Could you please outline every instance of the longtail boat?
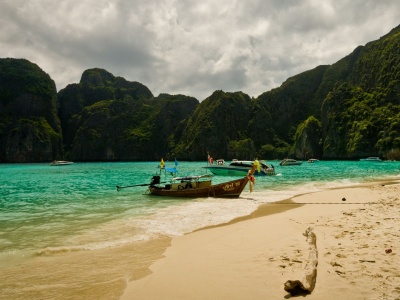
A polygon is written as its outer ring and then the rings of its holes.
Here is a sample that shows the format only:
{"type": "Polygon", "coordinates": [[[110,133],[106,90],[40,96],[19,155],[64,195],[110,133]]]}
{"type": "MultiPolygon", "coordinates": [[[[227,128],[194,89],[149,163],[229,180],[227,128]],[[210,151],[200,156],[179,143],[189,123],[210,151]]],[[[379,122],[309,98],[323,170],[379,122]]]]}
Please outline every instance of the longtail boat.
{"type": "Polygon", "coordinates": [[[255,170],[256,166],[252,166],[254,167],[249,171],[247,176],[234,180],[213,185],[211,180],[212,176],[210,175],[193,176],[185,177],[177,177],[172,179],[170,183],[163,185],[160,184],[160,176],[157,175],[153,177],[146,194],[159,196],[178,197],[193,197],[191,198],[203,197],[238,198],[250,180],[254,180],[253,174],[255,170]]]}

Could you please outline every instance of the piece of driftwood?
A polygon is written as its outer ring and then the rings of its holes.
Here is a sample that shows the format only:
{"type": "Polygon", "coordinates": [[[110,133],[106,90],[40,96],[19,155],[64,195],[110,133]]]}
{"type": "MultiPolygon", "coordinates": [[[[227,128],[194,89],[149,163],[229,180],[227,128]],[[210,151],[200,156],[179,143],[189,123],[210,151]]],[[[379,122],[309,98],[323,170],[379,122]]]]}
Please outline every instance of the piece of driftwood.
{"type": "Polygon", "coordinates": [[[284,290],[288,292],[292,295],[307,294],[312,292],[315,287],[317,275],[318,253],[316,243],[316,236],[313,231],[313,227],[309,227],[303,234],[307,239],[309,246],[309,255],[304,269],[305,273],[300,280],[289,280],[285,282],[284,286],[284,290]]]}
{"type": "Polygon", "coordinates": [[[375,263],[375,260],[359,260],[359,262],[362,262],[360,263],[364,262],[375,263]]]}

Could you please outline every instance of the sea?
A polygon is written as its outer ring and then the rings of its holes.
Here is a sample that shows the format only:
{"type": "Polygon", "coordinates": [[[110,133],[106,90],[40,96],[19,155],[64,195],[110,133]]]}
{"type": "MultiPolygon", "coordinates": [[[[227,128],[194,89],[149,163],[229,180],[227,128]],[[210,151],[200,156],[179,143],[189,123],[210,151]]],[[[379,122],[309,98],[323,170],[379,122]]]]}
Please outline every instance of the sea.
{"type": "MultiPolygon", "coordinates": [[[[248,185],[238,199],[199,198],[195,199],[158,197],[146,194],[147,186],[153,175],[161,174],[161,181],[169,182],[173,175],[159,169],[159,161],[144,162],[121,162],[79,163],[63,166],[51,166],[47,163],[23,164],[0,164],[0,299],[119,299],[129,281],[143,277],[150,273],[149,267],[155,260],[160,259],[174,237],[183,235],[203,228],[227,223],[237,218],[249,215],[261,205],[289,199],[296,195],[340,187],[359,185],[374,181],[400,180],[400,161],[369,162],[365,161],[318,161],[314,163],[303,162],[301,166],[279,166],[279,161],[263,161],[275,166],[276,176],[257,177],[251,193],[248,185]],[[116,186],[125,187],[118,191],[116,186]]],[[[186,176],[210,174],[205,167],[208,161],[200,162],[176,161],[177,176],[186,176]]],[[[221,176],[213,176],[213,183],[225,182],[236,178],[221,176]]],[[[166,167],[175,167],[175,161],[165,161],[166,167]]]]}

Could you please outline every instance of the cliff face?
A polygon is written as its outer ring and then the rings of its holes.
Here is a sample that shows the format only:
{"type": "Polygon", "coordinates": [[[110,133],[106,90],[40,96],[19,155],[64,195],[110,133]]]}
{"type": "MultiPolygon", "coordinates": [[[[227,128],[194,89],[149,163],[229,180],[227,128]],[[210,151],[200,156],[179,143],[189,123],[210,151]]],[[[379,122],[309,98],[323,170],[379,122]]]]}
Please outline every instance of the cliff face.
{"type": "Polygon", "coordinates": [[[400,152],[400,27],[397,27],[388,34],[377,41],[369,43],[364,47],[359,47],[348,57],[337,63],[349,65],[345,81],[338,82],[328,95],[322,106],[322,123],[324,140],[323,151],[325,158],[355,158],[367,156],[381,156],[388,157],[388,153],[396,149],[400,152]]]}
{"type": "Polygon", "coordinates": [[[208,98],[201,102],[188,121],[186,127],[178,144],[174,150],[174,155],[191,160],[205,160],[209,151],[215,158],[232,157],[236,153],[235,142],[247,138],[248,125],[252,110],[252,101],[249,96],[241,92],[231,93],[226,93],[222,91],[216,91],[208,98]]]}
{"type": "Polygon", "coordinates": [[[137,82],[130,82],[120,77],[115,77],[110,73],[101,69],[91,69],[84,72],[80,83],[68,86],[58,94],[60,102],[60,116],[64,133],[64,143],[70,157],[73,161],[92,161],[157,160],[161,157],[165,157],[171,147],[180,136],[175,132],[182,121],[190,115],[198,104],[196,99],[180,95],[174,96],[163,94],[155,98],[147,87],[137,82]]]}
{"type": "MultiPolygon", "coordinates": [[[[65,149],[69,155],[71,151],[75,137],[84,119],[88,117],[88,113],[96,110],[96,106],[88,108],[96,103],[109,100],[118,100],[125,103],[129,108],[129,103],[132,105],[144,99],[148,99],[153,97],[151,91],[143,85],[137,82],[130,82],[120,77],[115,77],[110,73],[102,69],[95,68],[87,70],[83,73],[79,84],[69,84],[66,88],[59,91],[58,98],[60,103],[59,114],[63,131],[65,149]]],[[[123,116],[124,105],[120,106],[123,116]]],[[[99,110],[105,112],[104,103],[103,102],[103,108],[99,110]]],[[[101,119],[100,114],[96,118],[101,119]]],[[[107,118],[107,115],[102,116],[107,118]]]]}
{"type": "Polygon", "coordinates": [[[323,92],[320,88],[323,83],[325,74],[329,66],[318,66],[320,67],[301,73],[286,80],[280,87],[264,93],[257,98],[260,106],[264,107],[270,113],[268,123],[269,127],[274,128],[275,133],[284,140],[288,141],[292,141],[295,132],[298,124],[306,120],[309,116],[313,115],[320,119],[320,107],[329,90],[328,86],[323,92]]]}
{"type": "Polygon", "coordinates": [[[309,146],[294,139],[296,131],[309,116],[314,116],[321,122],[322,130],[321,136],[307,134],[308,143],[315,145],[322,144],[322,157],[328,159],[354,159],[367,156],[378,156],[389,157],[389,153],[400,152],[400,26],[378,40],[369,43],[363,47],[358,47],[349,55],[330,66],[321,66],[288,79],[281,87],[265,93],[256,99],[258,105],[268,112],[265,116],[268,120],[264,140],[255,138],[259,153],[274,157],[284,154],[299,158],[307,158],[305,154],[310,151],[309,146]],[[289,145],[295,145],[292,149],[289,145]]]}
{"type": "Polygon", "coordinates": [[[48,162],[54,159],[58,159],[62,158],[62,136],[60,122],[57,113],[57,95],[54,81],[36,65],[24,59],[8,59],[0,59],[0,162],[48,162]]]}
{"type": "Polygon", "coordinates": [[[300,159],[318,158],[322,157],[322,131],[321,124],[315,117],[311,116],[304,122],[298,126],[294,139],[295,141],[293,152],[295,156],[300,159]]]}
{"type": "Polygon", "coordinates": [[[161,100],[157,98],[148,100],[141,103],[134,103],[130,100],[112,100],[102,101],[85,108],[83,113],[78,122],[77,131],[71,150],[71,159],[78,161],[108,161],[116,160],[120,161],[141,160],[157,160],[162,157],[167,158],[167,154],[175,139],[176,129],[183,120],[190,115],[198,104],[197,100],[183,96],[169,96],[161,100]]]}

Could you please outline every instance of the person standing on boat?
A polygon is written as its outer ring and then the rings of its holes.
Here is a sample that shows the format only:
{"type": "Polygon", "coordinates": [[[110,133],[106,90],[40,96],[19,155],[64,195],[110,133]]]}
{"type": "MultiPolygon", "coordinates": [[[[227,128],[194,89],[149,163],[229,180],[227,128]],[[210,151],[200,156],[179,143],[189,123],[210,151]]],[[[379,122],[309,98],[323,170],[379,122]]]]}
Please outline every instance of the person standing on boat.
{"type": "Polygon", "coordinates": [[[209,153],[208,151],[208,162],[211,166],[213,163],[213,158],[209,153]]]}
{"type": "Polygon", "coordinates": [[[162,157],[160,163],[159,168],[162,169],[166,166],[165,165],[163,158],[162,157]]]}

